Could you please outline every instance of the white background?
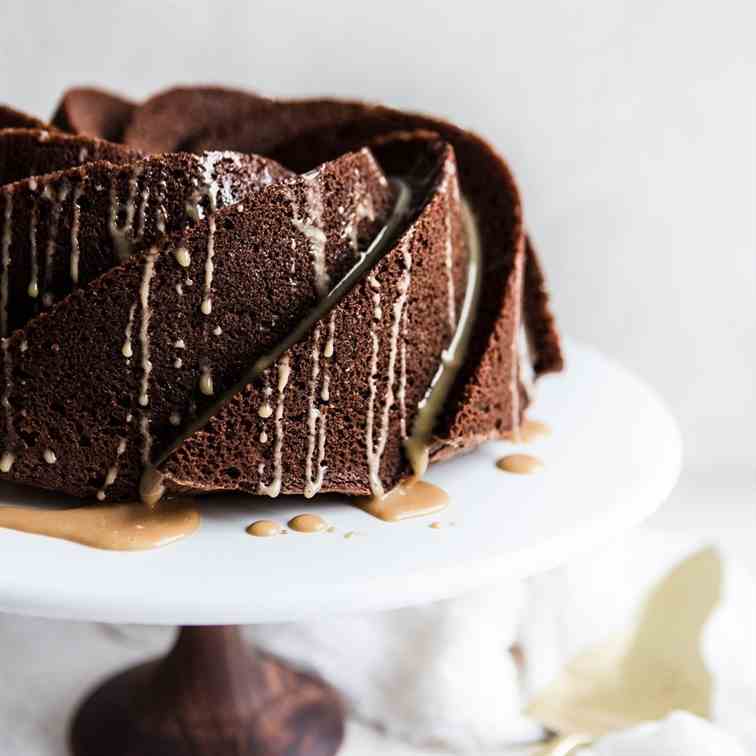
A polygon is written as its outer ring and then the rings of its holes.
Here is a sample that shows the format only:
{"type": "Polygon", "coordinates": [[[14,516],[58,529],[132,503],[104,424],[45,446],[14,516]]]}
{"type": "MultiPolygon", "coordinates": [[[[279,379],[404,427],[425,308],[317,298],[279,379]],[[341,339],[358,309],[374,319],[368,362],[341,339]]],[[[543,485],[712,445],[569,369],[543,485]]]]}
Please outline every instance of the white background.
{"type": "MultiPolygon", "coordinates": [[[[329,94],[371,99],[448,117],[489,137],[507,157],[521,183],[528,225],[544,257],[562,327],[633,368],[659,389],[680,420],[687,448],[688,478],[655,521],[656,526],[708,534],[756,567],[753,545],[756,468],[756,221],[756,4],[751,0],[589,0],[453,2],[287,0],[276,2],[47,2],[16,1],[0,7],[0,100],[42,116],[50,115],[63,88],[78,83],[102,84],[138,99],[173,83],[211,82],[242,86],[276,96],[329,94]]],[[[105,668],[104,653],[77,678],[61,664],[61,682],[76,678],[76,689],[57,684],[58,715],[18,712],[14,718],[20,753],[48,754],[60,746],[69,704],[105,668]]],[[[70,639],[54,624],[24,622],[18,633],[45,646],[45,633],[70,639]]],[[[83,666],[92,645],[85,652],[60,655],[83,666]]],[[[33,647],[21,659],[36,658],[33,647]]]]}
{"type": "Polygon", "coordinates": [[[0,21],[0,99],[43,116],[50,114],[63,88],[76,83],[100,83],[138,99],[175,82],[226,82],[273,95],[329,94],[365,98],[444,115],[489,137],[509,159],[523,190],[528,225],[545,258],[561,324],[571,334],[594,343],[646,377],[661,391],[682,422],[690,466],[738,468],[750,477],[756,453],[752,430],[756,425],[756,229],[756,106],[755,3],[732,0],[473,2],[315,2],[124,2],[18,2],[4,4],[0,21]]]}

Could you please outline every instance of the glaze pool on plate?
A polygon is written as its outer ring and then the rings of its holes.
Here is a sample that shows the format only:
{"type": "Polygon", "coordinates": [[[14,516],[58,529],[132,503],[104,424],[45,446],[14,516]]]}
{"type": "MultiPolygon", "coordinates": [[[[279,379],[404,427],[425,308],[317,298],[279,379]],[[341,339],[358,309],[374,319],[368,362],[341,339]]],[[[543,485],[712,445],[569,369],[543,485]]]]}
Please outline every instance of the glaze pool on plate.
{"type": "MultiPolygon", "coordinates": [[[[432,467],[427,478],[447,491],[452,501],[441,517],[456,527],[428,528],[438,516],[387,523],[374,518],[339,497],[265,499],[242,496],[209,497],[202,502],[203,522],[194,536],[159,550],[129,553],[97,551],[71,543],[0,529],[0,610],[24,614],[103,621],[172,624],[234,624],[293,620],[321,614],[392,608],[450,596],[496,580],[537,574],[626,531],[652,513],[672,490],[681,466],[681,441],[674,421],[651,388],[592,349],[568,342],[566,374],[543,380],[531,416],[550,424],[553,434],[525,446],[503,442],[490,443],[472,454],[432,467]],[[337,533],[252,539],[244,530],[254,520],[266,519],[284,523],[304,511],[316,514],[335,527],[337,533]],[[495,468],[496,459],[513,451],[534,454],[545,463],[538,475],[508,475],[495,468]],[[342,538],[352,531],[360,537],[342,538]]],[[[28,489],[0,486],[0,504],[60,500],[28,489]]]]}

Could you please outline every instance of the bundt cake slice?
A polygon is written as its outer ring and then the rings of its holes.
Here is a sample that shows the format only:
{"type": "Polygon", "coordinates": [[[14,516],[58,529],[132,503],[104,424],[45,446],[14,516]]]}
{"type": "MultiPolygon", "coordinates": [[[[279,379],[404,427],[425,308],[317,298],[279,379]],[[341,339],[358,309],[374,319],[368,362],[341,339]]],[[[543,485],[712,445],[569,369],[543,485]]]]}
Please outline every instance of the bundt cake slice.
{"type": "MultiPolygon", "coordinates": [[[[2,277],[7,290],[0,304],[7,314],[9,330],[20,327],[34,315],[62,298],[77,286],[84,286],[125,259],[133,249],[143,249],[165,235],[181,230],[203,218],[210,209],[230,204],[272,181],[291,174],[273,161],[235,153],[215,152],[196,155],[180,153],[152,157],[121,165],[100,161],[65,171],[26,179],[0,188],[0,203],[6,216],[4,236],[8,261],[2,277]]],[[[64,139],[58,146],[65,151],[64,139]]]]}
{"type": "Polygon", "coordinates": [[[97,88],[85,87],[76,87],[65,92],[54,114],[51,122],[54,127],[66,132],[100,138],[114,142],[122,141],[125,130],[133,115],[136,105],[130,101],[117,95],[97,88]]]}
{"type": "MultiPolygon", "coordinates": [[[[210,401],[235,384],[253,359],[283,338],[353,264],[360,244],[375,236],[393,204],[393,192],[368,150],[364,150],[343,156],[306,176],[262,181],[239,202],[215,211],[210,198],[229,189],[229,199],[235,199],[234,185],[216,173],[209,187],[198,181],[190,208],[197,222],[146,248],[68,295],[3,342],[4,390],[2,400],[4,419],[0,468],[5,478],[83,497],[134,499],[142,470],[210,401]]],[[[79,172],[59,174],[43,182],[58,193],[62,181],[87,180],[94,183],[93,206],[101,200],[100,214],[109,219],[108,176],[117,173],[128,193],[135,165],[117,169],[105,163],[92,163],[79,172]]],[[[186,155],[165,155],[140,164],[144,187],[158,193],[163,174],[191,183],[196,162],[209,160],[186,155]]],[[[4,188],[6,255],[29,230],[14,220],[13,211],[32,203],[28,181],[4,188]]],[[[185,195],[177,194],[176,210],[185,213],[185,195]]],[[[139,226],[138,209],[130,220],[139,226]]]]}
{"type": "Polygon", "coordinates": [[[237,126],[251,118],[262,130],[266,129],[264,114],[270,106],[270,100],[245,92],[241,97],[238,91],[215,86],[199,87],[177,87],[161,92],[135,107],[133,114],[124,132],[123,141],[149,152],[171,152],[181,150],[183,144],[193,144],[202,138],[209,124],[237,126]]]}
{"type": "Polygon", "coordinates": [[[49,129],[47,124],[33,116],[24,113],[4,105],[0,105],[0,129],[13,128],[49,129]]]}
{"type": "Polygon", "coordinates": [[[459,194],[453,149],[440,140],[420,135],[402,135],[380,145],[383,156],[412,187],[420,203],[403,224],[403,232],[363,278],[293,346],[242,387],[172,451],[159,467],[167,490],[239,490],[274,496],[283,493],[303,493],[308,497],[328,491],[352,494],[384,493],[413,472],[402,445],[411,433],[422,401],[456,329],[467,289],[470,269],[468,235],[474,232],[459,194]]]}

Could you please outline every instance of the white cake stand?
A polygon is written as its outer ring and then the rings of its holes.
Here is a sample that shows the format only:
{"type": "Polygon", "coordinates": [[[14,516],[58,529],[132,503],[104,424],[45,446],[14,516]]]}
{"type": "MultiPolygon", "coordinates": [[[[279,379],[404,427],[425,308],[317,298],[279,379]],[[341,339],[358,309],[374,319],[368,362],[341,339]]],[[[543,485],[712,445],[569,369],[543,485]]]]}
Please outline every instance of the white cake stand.
{"type": "MultiPolygon", "coordinates": [[[[614,538],[648,517],[670,493],[681,470],[681,440],[674,421],[653,390],[593,349],[569,343],[566,374],[543,381],[530,415],[553,426],[553,434],[526,447],[545,462],[545,471],[530,477],[499,472],[494,463],[502,454],[523,450],[506,442],[492,443],[470,455],[433,467],[427,477],[451,494],[451,507],[436,516],[391,524],[376,520],[339,497],[322,496],[311,502],[294,496],[276,502],[243,496],[209,497],[203,502],[203,526],[193,537],[160,550],[128,553],[99,551],[62,541],[0,529],[0,611],[60,618],[186,626],[168,658],[121,674],[101,687],[82,705],[72,727],[72,746],[77,756],[272,754],[333,754],[341,740],[342,714],[337,697],[327,685],[262,654],[246,650],[234,628],[198,627],[298,620],[317,615],[393,608],[448,597],[493,581],[536,574],[614,538]],[[252,520],[265,518],[283,521],[303,511],[316,511],[336,528],[333,533],[252,538],[243,530],[252,520]]],[[[0,487],[0,503],[50,504],[53,499],[27,489],[0,487]]]]}

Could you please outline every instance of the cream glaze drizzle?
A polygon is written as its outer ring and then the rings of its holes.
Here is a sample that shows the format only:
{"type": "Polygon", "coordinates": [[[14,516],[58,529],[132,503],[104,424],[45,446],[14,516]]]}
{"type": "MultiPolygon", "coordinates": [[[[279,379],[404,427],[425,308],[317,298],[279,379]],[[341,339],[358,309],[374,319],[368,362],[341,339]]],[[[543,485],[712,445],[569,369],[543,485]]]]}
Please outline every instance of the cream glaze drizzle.
{"type": "Polygon", "coordinates": [[[138,401],[141,407],[146,407],[149,403],[149,380],[152,369],[152,364],[150,358],[150,346],[149,327],[151,316],[151,308],[149,304],[150,285],[154,272],[156,253],[154,248],[146,255],[142,279],[139,291],[139,301],[141,308],[141,315],[139,335],[141,358],[142,376],[138,401]]]}
{"type": "Polygon", "coordinates": [[[70,184],[63,179],[56,190],[49,184],[44,188],[42,196],[51,201],[51,208],[45,257],[43,292],[42,302],[45,307],[52,304],[54,298],[50,289],[52,280],[53,268],[60,218],[62,214],[62,206],[70,191],[70,184]]]}
{"type": "Polygon", "coordinates": [[[328,333],[323,350],[323,376],[320,395],[321,404],[318,408],[319,427],[318,432],[318,481],[316,493],[321,489],[326,469],[324,465],[327,421],[327,404],[330,400],[331,362],[333,355],[333,346],[335,335],[335,311],[332,311],[329,318],[328,333]]]}
{"type": "Polygon", "coordinates": [[[13,193],[9,190],[5,196],[5,206],[3,216],[3,230],[0,242],[2,271],[0,281],[0,337],[5,338],[8,334],[8,308],[9,286],[10,250],[12,238],[13,193]]]}
{"type": "Polygon", "coordinates": [[[335,344],[335,310],[333,310],[329,319],[328,334],[327,341],[323,353],[324,357],[328,359],[332,358],[334,354],[335,344]]]}
{"type": "Polygon", "coordinates": [[[447,178],[447,211],[445,217],[445,265],[447,277],[448,317],[448,321],[453,333],[456,326],[456,311],[455,292],[453,272],[453,243],[452,206],[448,193],[448,187],[452,180],[447,178]]]}
{"type": "Polygon", "coordinates": [[[81,211],[79,203],[83,190],[82,185],[77,185],[74,191],[72,207],[71,235],[70,274],[73,283],[77,285],[79,278],[80,246],[79,234],[80,230],[80,215],[81,211]]]}
{"type": "Polygon", "coordinates": [[[461,206],[469,252],[468,272],[466,290],[459,319],[449,347],[441,354],[441,362],[428,390],[419,404],[411,433],[405,442],[405,448],[413,470],[413,480],[419,479],[427,469],[428,459],[428,448],[436,420],[443,407],[446,398],[463,363],[474,323],[482,276],[480,241],[476,222],[468,203],[462,200],[461,206]]]}
{"type": "Polygon", "coordinates": [[[163,484],[163,477],[156,469],[145,462],[145,468],[140,480],[139,490],[141,501],[150,508],[154,508],[165,493],[165,488],[163,484]]]}
{"type": "Polygon", "coordinates": [[[141,408],[140,431],[143,440],[142,451],[142,462],[146,467],[150,462],[153,441],[150,429],[150,418],[147,408],[149,404],[149,381],[152,369],[152,363],[150,359],[150,341],[149,328],[151,316],[151,310],[149,302],[150,286],[154,271],[155,260],[157,255],[153,247],[145,256],[143,272],[139,292],[138,302],[141,308],[141,314],[139,336],[142,374],[138,402],[141,408]]]}
{"type": "Polygon", "coordinates": [[[182,267],[187,268],[191,263],[191,257],[189,251],[185,247],[181,246],[174,250],[174,255],[178,263],[182,267]]]}
{"type": "Polygon", "coordinates": [[[120,438],[116,451],[116,459],[107,471],[103,485],[97,493],[97,499],[101,501],[106,498],[106,489],[115,482],[119,471],[119,458],[125,453],[127,446],[127,442],[126,438],[120,438]]]}
{"type": "MultiPolygon", "coordinates": [[[[359,255],[359,225],[362,220],[367,219],[371,221],[375,220],[375,211],[372,196],[366,192],[365,182],[359,171],[355,170],[356,188],[356,193],[359,198],[355,205],[354,212],[343,233],[343,238],[347,238],[352,249],[355,255],[359,255]]],[[[368,152],[371,162],[375,162],[372,154],[368,152]]],[[[339,214],[343,214],[344,208],[338,207],[339,214]]],[[[373,166],[378,170],[378,166],[373,166]]]]}
{"type": "Polygon", "coordinates": [[[306,237],[313,267],[315,287],[320,298],[326,297],[330,283],[329,276],[327,272],[325,250],[327,239],[322,227],[322,221],[323,207],[321,189],[318,180],[319,176],[317,171],[302,177],[305,182],[305,209],[304,218],[300,216],[300,209],[292,191],[290,195],[293,213],[292,225],[306,237]]]}
{"type": "MultiPolygon", "coordinates": [[[[0,241],[0,262],[2,269],[0,276],[0,342],[2,346],[4,383],[2,397],[2,405],[5,416],[6,430],[6,443],[10,443],[13,433],[13,418],[11,410],[10,396],[12,391],[12,359],[8,341],[8,300],[9,296],[10,250],[12,238],[12,226],[13,196],[12,191],[7,191],[5,198],[5,206],[3,216],[3,229],[0,241]]],[[[4,472],[9,472],[16,458],[11,451],[6,449],[0,460],[0,469],[4,472]]]]}
{"type": "MultiPolygon", "coordinates": [[[[376,387],[376,378],[379,348],[379,341],[376,329],[376,324],[382,315],[380,292],[380,285],[373,275],[367,279],[373,291],[374,316],[370,333],[372,346],[369,385],[369,399],[366,423],[366,444],[369,479],[373,496],[383,496],[385,492],[380,479],[380,467],[383,453],[387,442],[390,422],[390,413],[396,398],[394,387],[396,376],[396,364],[401,326],[410,288],[412,260],[410,244],[412,237],[409,233],[402,241],[404,269],[396,287],[398,294],[392,306],[392,318],[390,332],[386,390],[380,417],[380,426],[377,443],[374,438],[376,387]]],[[[401,383],[402,377],[406,382],[406,372],[402,375],[400,370],[400,382],[399,393],[404,394],[404,387],[401,383]]]]}
{"type": "Polygon", "coordinates": [[[149,186],[146,186],[141,193],[141,199],[138,212],[137,210],[137,225],[134,238],[138,240],[142,239],[145,231],[147,210],[149,202],[150,193],[149,186]]]}
{"type": "Polygon", "coordinates": [[[148,464],[151,456],[152,445],[153,441],[150,429],[150,418],[147,412],[142,412],[139,425],[143,441],[142,454],[142,461],[145,466],[148,464]]]}
{"type": "Polygon", "coordinates": [[[35,201],[32,205],[30,215],[29,243],[30,255],[30,280],[27,292],[31,298],[37,298],[39,293],[39,280],[37,250],[37,234],[39,214],[38,203],[35,201]]]}
{"type": "Polygon", "coordinates": [[[280,359],[277,366],[278,382],[277,381],[278,399],[275,414],[275,437],[273,455],[273,477],[269,484],[258,482],[258,493],[275,498],[280,494],[282,481],[282,453],[284,437],[283,419],[285,394],[290,375],[290,362],[288,354],[284,354],[280,359]]]}
{"type": "Polygon", "coordinates": [[[258,409],[258,416],[263,419],[269,418],[273,413],[272,407],[267,399],[263,402],[258,409]]]}
{"type": "MultiPolygon", "coordinates": [[[[226,152],[207,152],[200,156],[196,156],[201,170],[201,177],[202,187],[192,196],[195,202],[194,209],[197,219],[202,217],[201,206],[198,201],[204,196],[208,199],[208,210],[207,214],[208,228],[205,265],[204,270],[203,297],[200,308],[203,315],[210,315],[212,311],[212,286],[214,274],[214,257],[216,226],[215,214],[218,206],[217,202],[219,190],[219,186],[216,179],[216,164],[225,159],[232,159],[238,166],[240,158],[237,154],[226,152]]],[[[233,197],[229,185],[227,189],[228,195],[225,199],[233,201],[233,197]]]]}
{"type": "Polygon", "coordinates": [[[142,166],[135,166],[129,174],[127,196],[125,207],[118,198],[118,176],[114,175],[111,179],[110,188],[110,208],[109,231],[117,256],[121,261],[125,261],[130,255],[133,238],[133,227],[136,210],[135,200],[138,188],[138,183],[142,170],[142,166]],[[119,215],[124,212],[124,219],[123,224],[119,226],[119,215]]]}
{"type": "Polygon", "coordinates": [[[214,388],[211,369],[210,371],[209,366],[205,366],[201,369],[199,385],[201,393],[207,396],[212,396],[214,393],[214,388]]]}
{"type": "Polygon", "coordinates": [[[187,500],[172,500],[164,502],[157,508],[151,509],[140,503],[108,506],[97,506],[89,505],[72,509],[43,509],[9,506],[0,507],[0,527],[70,541],[100,549],[129,551],[150,549],[163,546],[188,536],[195,532],[200,524],[200,515],[195,503],[187,500]]]}
{"type": "MultiPolygon", "coordinates": [[[[518,338],[518,375],[520,383],[525,393],[528,405],[532,401],[535,391],[535,382],[537,377],[533,368],[533,360],[531,356],[530,340],[528,334],[527,329],[521,318],[521,323],[518,338]]],[[[523,287],[524,285],[524,276],[523,278],[523,287]]]]}
{"type": "Polygon", "coordinates": [[[266,375],[265,384],[263,388],[263,395],[264,399],[258,408],[258,416],[263,419],[269,418],[273,413],[273,409],[270,403],[270,398],[272,394],[272,390],[266,375]]]}
{"type": "Polygon", "coordinates": [[[165,233],[167,220],[167,213],[164,207],[162,205],[155,208],[155,224],[158,231],[161,234],[165,233]]]}
{"type": "MultiPolygon", "coordinates": [[[[401,331],[400,372],[397,396],[400,409],[400,431],[402,440],[406,439],[407,435],[406,385],[407,381],[407,337],[409,305],[403,308],[401,331]]],[[[412,257],[411,248],[415,233],[415,228],[411,226],[402,242],[405,273],[408,277],[407,284],[407,292],[411,284],[412,257]]]]}
{"type": "Polygon", "coordinates": [[[320,353],[321,325],[317,324],[314,334],[314,342],[311,352],[312,368],[308,399],[308,416],[307,420],[308,434],[308,441],[305,465],[305,479],[304,496],[311,499],[321,488],[326,468],[322,464],[325,452],[326,428],[326,414],[318,405],[316,395],[318,379],[321,371],[320,366],[320,353]],[[317,444],[317,471],[313,472],[313,459],[317,444]]]}
{"type": "Polygon", "coordinates": [[[385,439],[379,435],[378,449],[374,443],[375,407],[377,384],[377,373],[380,342],[377,330],[377,324],[380,320],[381,306],[380,283],[372,272],[368,277],[369,295],[372,301],[373,309],[369,334],[371,346],[370,371],[368,381],[369,395],[365,429],[366,439],[365,443],[367,460],[369,483],[374,495],[379,496],[383,495],[383,488],[379,475],[380,463],[385,439]]]}
{"type": "Polygon", "coordinates": [[[133,356],[132,337],[133,323],[137,304],[133,303],[130,308],[129,315],[125,332],[125,339],[121,351],[124,357],[128,360],[133,356]]]}
{"type": "Polygon", "coordinates": [[[214,273],[214,241],[216,229],[216,222],[213,209],[213,213],[208,217],[208,232],[204,285],[203,287],[204,297],[201,304],[201,312],[206,316],[211,314],[212,310],[212,284],[214,273]]]}
{"type": "Polygon", "coordinates": [[[373,496],[357,498],[357,504],[369,513],[382,519],[395,520],[429,513],[444,508],[449,499],[444,492],[431,484],[421,480],[427,468],[429,456],[429,447],[434,425],[463,362],[474,322],[474,317],[481,284],[481,252],[477,225],[471,210],[465,201],[461,205],[469,252],[467,284],[461,312],[449,347],[442,353],[439,367],[424,398],[419,404],[411,434],[405,441],[405,449],[413,470],[412,476],[387,493],[377,494],[373,488],[373,496]]]}

